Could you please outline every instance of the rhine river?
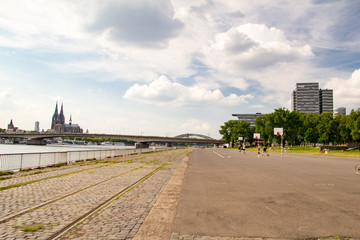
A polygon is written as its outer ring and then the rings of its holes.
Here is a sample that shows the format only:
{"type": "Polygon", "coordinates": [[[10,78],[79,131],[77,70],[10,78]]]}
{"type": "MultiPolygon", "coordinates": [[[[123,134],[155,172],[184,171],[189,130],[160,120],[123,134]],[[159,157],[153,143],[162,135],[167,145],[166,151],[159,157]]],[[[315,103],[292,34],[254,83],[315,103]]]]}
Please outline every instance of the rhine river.
{"type": "Polygon", "coordinates": [[[0,144],[0,154],[24,153],[31,153],[54,152],[61,152],[91,150],[95,150],[116,149],[134,149],[134,146],[108,145],[61,145],[51,144],[44,146],[27,145],[19,144],[0,144]]]}

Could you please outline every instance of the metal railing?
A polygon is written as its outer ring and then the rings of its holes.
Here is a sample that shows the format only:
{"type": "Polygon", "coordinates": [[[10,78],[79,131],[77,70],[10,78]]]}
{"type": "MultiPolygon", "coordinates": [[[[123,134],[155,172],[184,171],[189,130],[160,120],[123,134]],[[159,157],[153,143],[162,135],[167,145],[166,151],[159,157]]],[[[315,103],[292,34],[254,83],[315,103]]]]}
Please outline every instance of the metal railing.
{"type": "Polygon", "coordinates": [[[22,153],[0,154],[0,171],[13,171],[43,167],[59,164],[66,164],[81,161],[89,160],[94,159],[102,159],[115,157],[120,156],[124,156],[132,154],[139,154],[148,152],[152,152],[161,150],[165,150],[165,148],[145,148],[141,149],[117,149],[95,150],[87,150],[60,152],[46,152],[26,153],[22,153]]]}

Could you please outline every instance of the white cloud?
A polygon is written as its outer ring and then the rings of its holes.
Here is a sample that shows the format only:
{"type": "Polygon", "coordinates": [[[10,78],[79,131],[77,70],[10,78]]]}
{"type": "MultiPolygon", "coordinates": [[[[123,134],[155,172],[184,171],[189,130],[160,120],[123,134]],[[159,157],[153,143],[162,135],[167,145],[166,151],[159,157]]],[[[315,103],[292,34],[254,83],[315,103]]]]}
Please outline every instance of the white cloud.
{"type": "Polygon", "coordinates": [[[177,105],[205,105],[207,104],[234,105],[247,102],[247,100],[254,97],[250,94],[239,96],[235,94],[231,94],[228,96],[224,96],[222,92],[218,89],[211,90],[199,87],[200,86],[185,86],[179,83],[170,81],[166,76],[162,76],[147,85],[142,85],[136,84],[128,89],[123,97],[126,99],[133,100],[141,102],[158,104],[161,105],[170,103],[177,105]]]}
{"type": "Polygon", "coordinates": [[[207,63],[214,68],[226,73],[238,74],[246,71],[250,71],[270,67],[277,63],[294,61],[296,60],[313,56],[313,55],[310,45],[302,45],[293,41],[288,41],[281,30],[274,28],[269,28],[262,24],[253,24],[247,23],[231,29],[226,32],[216,34],[214,39],[206,50],[205,53],[207,63]]]}
{"type": "Polygon", "coordinates": [[[332,89],[333,89],[334,99],[334,107],[337,107],[348,106],[352,108],[357,109],[360,105],[360,69],[356,69],[351,75],[348,79],[333,78],[328,82],[326,83],[325,88],[332,89]]]}
{"type": "Polygon", "coordinates": [[[0,92],[0,104],[1,104],[11,96],[11,89],[9,88],[3,88],[5,89],[1,89],[0,92]]]}
{"type": "Polygon", "coordinates": [[[207,133],[210,129],[210,124],[201,120],[195,119],[188,119],[179,127],[183,130],[188,132],[186,133],[200,133],[198,132],[207,133]]]}
{"type": "Polygon", "coordinates": [[[98,8],[94,15],[92,22],[88,24],[88,30],[100,33],[106,31],[110,40],[121,45],[135,45],[141,47],[165,47],[168,39],[175,37],[184,25],[179,20],[174,18],[174,13],[172,5],[169,1],[160,1],[139,0],[135,1],[98,1],[98,8]]]}
{"type": "Polygon", "coordinates": [[[0,39],[0,46],[22,48],[38,48],[38,51],[62,51],[67,50],[73,52],[77,52],[95,49],[88,39],[91,39],[91,35],[85,32],[82,27],[85,20],[85,16],[81,10],[86,7],[80,3],[76,4],[71,1],[43,1],[37,0],[24,2],[14,1],[8,1],[4,0],[0,9],[0,29],[5,30],[0,39]]]}

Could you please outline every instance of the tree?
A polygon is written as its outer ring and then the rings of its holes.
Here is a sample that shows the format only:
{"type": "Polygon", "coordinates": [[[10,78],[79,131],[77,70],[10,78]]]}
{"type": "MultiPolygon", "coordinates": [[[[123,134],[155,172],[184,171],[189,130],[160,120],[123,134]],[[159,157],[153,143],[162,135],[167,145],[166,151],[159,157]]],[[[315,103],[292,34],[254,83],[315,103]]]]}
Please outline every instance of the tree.
{"type": "Polygon", "coordinates": [[[258,117],[255,122],[255,128],[256,132],[260,133],[261,137],[262,138],[264,142],[271,143],[274,137],[273,131],[274,127],[274,115],[272,112],[271,114],[267,114],[264,116],[258,117]]]}
{"type": "Polygon", "coordinates": [[[350,114],[348,116],[346,124],[347,127],[350,131],[350,135],[352,139],[352,140],[357,142],[360,141],[360,111],[358,110],[356,111],[352,110],[350,114]]]}
{"type": "Polygon", "coordinates": [[[345,143],[351,141],[351,130],[348,128],[347,128],[346,124],[348,116],[335,115],[334,122],[336,126],[335,141],[335,143],[345,143]]]}
{"type": "Polygon", "coordinates": [[[301,120],[301,113],[296,111],[291,111],[287,116],[287,118],[285,124],[287,139],[288,142],[292,145],[297,145],[303,142],[303,134],[301,134],[301,131],[303,123],[301,120]]]}
{"type": "Polygon", "coordinates": [[[302,115],[301,120],[303,123],[301,131],[304,137],[304,140],[302,140],[306,143],[314,143],[314,144],[319,141],[318,140],[319,136],[317,130],[316,132],[316,127],[318,123],[319,114],[311,113],[307,113],[302,115]]]}
{"type": "Polygon", "coordinates": [[[334,142],[335,138],[334,137],[334,133],[335,133],[334,129],[333,114],[328,112],[320,114],[318,123],[316,127],[319,137],[319,142],[326,143],[334,142]]]}
{"type": "Polygon", "coordinates": [[[246,122],[247,121],[230,120],[230,121],[223,123],[225,124],[220,127],[219,133],[222,135],[222,139],[228,142],[234,144],[237,140],[238,142],[239,137],[243,137],[246,139],[251,140],[252,136],[252,128],[250,127],[250,123],[246,122]]]}

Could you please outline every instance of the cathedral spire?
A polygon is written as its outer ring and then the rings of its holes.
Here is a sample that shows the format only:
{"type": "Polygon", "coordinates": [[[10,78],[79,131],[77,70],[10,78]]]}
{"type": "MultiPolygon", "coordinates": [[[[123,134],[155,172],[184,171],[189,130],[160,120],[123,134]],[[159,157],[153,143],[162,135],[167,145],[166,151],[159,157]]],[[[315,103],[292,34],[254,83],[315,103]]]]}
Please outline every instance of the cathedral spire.
{"type": "Polygon", "coordinates": [[[58,102],[56,102],[55,112],[54,113],[52,118],[51,129],[54,129],[55,128],[55,124],[59,123],[58,122],[58,102]]]}
{"type": "Polygon", "coordinates": [[[59,124],[63,124],[64,126],[65,122],[65,119],[63,111],[63,102],[61,105],[61,108],[59,116],[59,124]]]}

